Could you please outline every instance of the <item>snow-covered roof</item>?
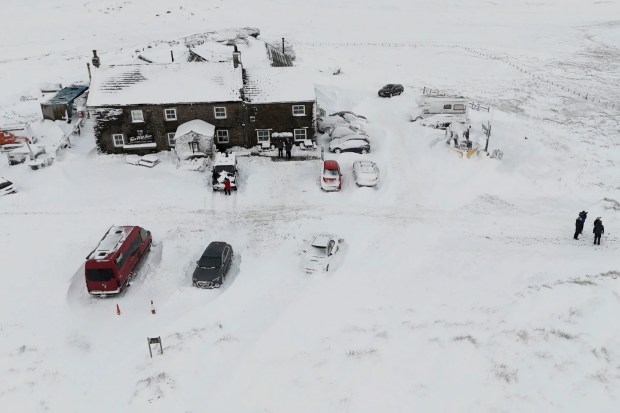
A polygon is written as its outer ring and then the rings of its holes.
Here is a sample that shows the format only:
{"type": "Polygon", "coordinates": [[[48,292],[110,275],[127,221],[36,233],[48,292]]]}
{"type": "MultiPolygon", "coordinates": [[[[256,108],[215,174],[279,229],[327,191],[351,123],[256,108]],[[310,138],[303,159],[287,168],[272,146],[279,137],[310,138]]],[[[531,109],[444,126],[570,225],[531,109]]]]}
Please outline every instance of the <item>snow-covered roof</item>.
{"type": "Polygon", "coordinates": [[[307,101],[315,101],[316,99],[314,84],[310,75],[307,71],[294,67],[267,67],[263,68],[252,68],[246,69],[244,80],[244,89],[247,102],[256,103],[298,102],[307,101]]]}
{"type": "Polygon", "coordinates": [[[241,100],[240,90],[243,86],[241,67],[235,68],[230,62],[224,63],[182,63],[125,65],[103,66],[93,71],[93,75],[87,105],[91,107],[104,106],[118,106],[144,104],[164,104],[210,102],[228,102],[241,100]]]}
{"type": "Polygon", "coordinates": [[[333,235],[329,234],[321,234],[317,235],[312,243],[312,246],[318,247],[322,247],[323,248],[328,246],[329,241],[335,238],[333,235]]]}
{"type": "Polygon", "coordinates": [[[202,120],[197,119],[195,120],[189,121],[179,125],[175,133],[175,138],[177,139],[189,133],[193,132],[200,135],[208,137],[213,137],[215,128],[214,125],[208,123],[202,120]]]}
{"type": "Polygon", "coordinates": [[[129,226],[120,226],[116,227],[112,226],[89,257],[87,259],[106,259],[106,257],[115,252],[120,246],[130,232],[135,227],[129,226]]]}
{"type": "Polygon", "coordinates": [[[218,42],[209,41],[202,44],[197,45],[190,47],[193,52],[209,62],[219,62],[232,61],[233,55],[233,47],[228,45],[223,44],[218,42]]]}

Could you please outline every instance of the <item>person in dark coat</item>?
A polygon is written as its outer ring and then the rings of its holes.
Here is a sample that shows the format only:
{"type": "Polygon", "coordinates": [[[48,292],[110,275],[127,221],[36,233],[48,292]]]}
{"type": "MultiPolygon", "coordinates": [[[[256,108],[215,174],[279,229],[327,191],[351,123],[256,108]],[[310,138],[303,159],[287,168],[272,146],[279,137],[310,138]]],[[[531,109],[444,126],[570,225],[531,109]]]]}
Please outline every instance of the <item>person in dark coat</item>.
{"type": "Polygon", "coordinates": [[[278,149],[278,157],[281,158],[283,157],[284,143],[282,140],[280,140],[277,145],[278,149]]]}
{"type": "Polygon", "coordinates": [[[594,222],[593,234],[594,232],[594,245],[600,245],[600,242],[601,236],[604,232],[604,227],[602,223],[602,221],[600,217],[599,218],[598,216],[594,222]]]}
{"type": "Polygon", "coordinates": [[[224,191],[225,195],[231,195],[231,182],[229,178],[227,176],[224,181],[224,191]]]}
{"type": "Polygon", "coordinates": [[[292,144],[290,140],[287,140],[285,147],[286,149],[286,155],[288,160],[292,159],[291,158],[292,144]]]}
{"type": "Polygon", "coordinates": [[[578,236],[582,234],[583,229],[587,215],[587,212],[583,211],[581,211],[575,223],[575,230],[574,239],[578,241],[578,236]]]}

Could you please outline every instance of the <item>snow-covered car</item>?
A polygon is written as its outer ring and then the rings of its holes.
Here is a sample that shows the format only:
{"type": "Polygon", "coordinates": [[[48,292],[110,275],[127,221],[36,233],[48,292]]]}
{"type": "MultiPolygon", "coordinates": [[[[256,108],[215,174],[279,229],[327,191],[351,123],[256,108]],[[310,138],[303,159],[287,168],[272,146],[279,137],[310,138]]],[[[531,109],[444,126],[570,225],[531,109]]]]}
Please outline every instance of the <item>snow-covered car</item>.
{"type": "Polygon", "coordinates": [[[364,135],[355,134],[351,135],[348,135],[341,138],[332,140],[329,145],[329,150],[338,154],[342,152],[355,152],[365,154],[370,152],[370,143],[368,137],[364,135]]]}
{"type": "Polygon", "coordinates": [[[355,181],[358,186],[376,186],[378,182],[379,178],[379,170],[377,166],[374,162],[365,160],[359,160],[354,162],[353,167],[353,174],[355,181]]]}
{"type": "Polygon", "coordinates": [[[321,176],[321,180],[320,184],[322,189],[326,191],[338,191],[341,189],[342,181],[342,177],[339,165],[337,161],[331,160],[326,160],[325,159],[321,176]]]}
{"type": "Polygon", "coordinates": [[[227,177],[230,181],[232,190],[237,190],[238,186],[237,175],[237,165],[235,153],[227,153],[217,153],[213,162],[212,179],[212,185],[213,191],[224,190],[224,182],[227,177]]]}
{"type": "Polygon", "coordinates": [[[454,122],[465,123],[469,123],[467,119],[463,116],[448,114],[437,114],[421,120],[420,123],[423,126],[427,126],[433,128],[445,130],[454,122]]]}
{"type": "Polygon", "coordinates": [[[347,121],[343,118],[339,116],[331,115],[329,116],[325,116],[317,118],[317,128],[318,132],[323,133],[329,133],[333,129],[338,126],[347,126],[347,121]]]}
{"type": "Polygon", "coordinates": [[[318,272],[328,272],[334,258],[341,250],[344,241],[333,234],[323,233],[315,236],[310,245],[304,252],[304,256],[303,267],[306,273],[310,274],[318,272]]]}
{"type": "Polygon", "coordinates": [[[330,131],[330,135],[331,139],[337,139],[347,135],[351,135],[357,132],[349,126],[347,125],[345,126],[338,126],[333,129],[330,131]]]}
{"type": "Polygon", "coordinates": [[[11,194],[16,192],[16,190],[14,184],[10,181],[4,178],[0,177],[0,196],[11,194]]]}
{"type": "Polygon", "coordinates": [[[159,163],[160,163],[160,159],[154,155],[145,155],[140,158],[138,165],[143,166],[151,168],[155,166],[159,163]]]}

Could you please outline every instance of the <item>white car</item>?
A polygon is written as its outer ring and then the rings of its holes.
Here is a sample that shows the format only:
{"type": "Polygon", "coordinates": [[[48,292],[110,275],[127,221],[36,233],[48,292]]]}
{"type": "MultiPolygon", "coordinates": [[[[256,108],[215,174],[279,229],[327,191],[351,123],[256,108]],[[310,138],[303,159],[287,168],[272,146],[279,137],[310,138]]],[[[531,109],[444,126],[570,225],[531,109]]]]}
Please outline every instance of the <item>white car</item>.
{"type": "Polygon", "coordinates": [[[354,135],[349,135],[336,139],[332,140],[329,145],[329,150],[336,153],[347,152],[355,152],[365,154],[370,152],[370,143],[367,135],[352,134],[354,135]]]}
{"type": "Polygon", "coordinates": [[[437,114],[421,120],[419,121],[422,126],[427,126],[432,128],[441,129],[446,129],[454,122],[464,123],[468,124],[469,122],[466,117],[461,115],[443,114],[437,114]]]}
{"type": "Polygon", "coordinates": [[[348,121],[339,116],[324,116],[317,119],[317,128],[320,133],[329,133],[333,129],[338,126],[346,126],[348,121]]]}
{"type": "Polygon", "coordinates": [[[358,186],[376,186],[378,182],[379,178],[379,170],[377,166],[374,162],[365,160],[359,160],[354,162],[353,167],[353,174],[355,181],[358,186]]]}
{"type": "Polygon", "coordinates": [[[160,159],[158,158],[154,155],[145,155],[140,158],[140,160],[138,164],[141,166],[145,166],[151,168],[155,166],[159,163],[160,163],[160,159]]]}
{"type": "Polygon", "coordinates": [[[16,192],[14,184],[10,181],[9,181],[4,178],[0,177],[0,196],[5,195],[11,194],[16,192]]]}
{"type": "Polygon", "coordinates": [[[338,139],[344,136],[354,134],[355,132],[354,130],[347,125],[348,126],[338,126],[331,130],[330,133],[330,137],[333,139],[338,139]]]}
{"type": "Polygon", "coordinates": [[[125,158],[126,163],[133,165],[145,166],[151,168],[161,162],[155,155],[146,155],[142,156],[136,155],[127,155],[125,158]]]}
{"type": "Polygon", "coordinates": [[[310,274],[318,272],[328,272],[335,256],[340,252],[343,244],[343,240],[332,234],[324,233],[315,236],[308,249],[304,251],[304,261],[303,266],[306,273],[310,274]]]}

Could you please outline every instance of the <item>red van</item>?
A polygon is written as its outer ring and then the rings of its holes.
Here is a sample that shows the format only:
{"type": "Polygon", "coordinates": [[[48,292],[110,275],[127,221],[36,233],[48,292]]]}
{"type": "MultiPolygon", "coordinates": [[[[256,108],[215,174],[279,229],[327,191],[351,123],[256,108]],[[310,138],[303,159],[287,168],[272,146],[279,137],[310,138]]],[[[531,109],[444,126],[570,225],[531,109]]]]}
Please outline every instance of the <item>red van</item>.
{"type": "Polygon", "coordinates": [[[85,276],[87,289],[90,294],[102,296],[119,293],[130,282],[137,265],[150,249],[152,244],[152,237],[150,232],[138,226],[112,226],[100,241],[98,245],[89,255],[85,264],[85,276]]]}

